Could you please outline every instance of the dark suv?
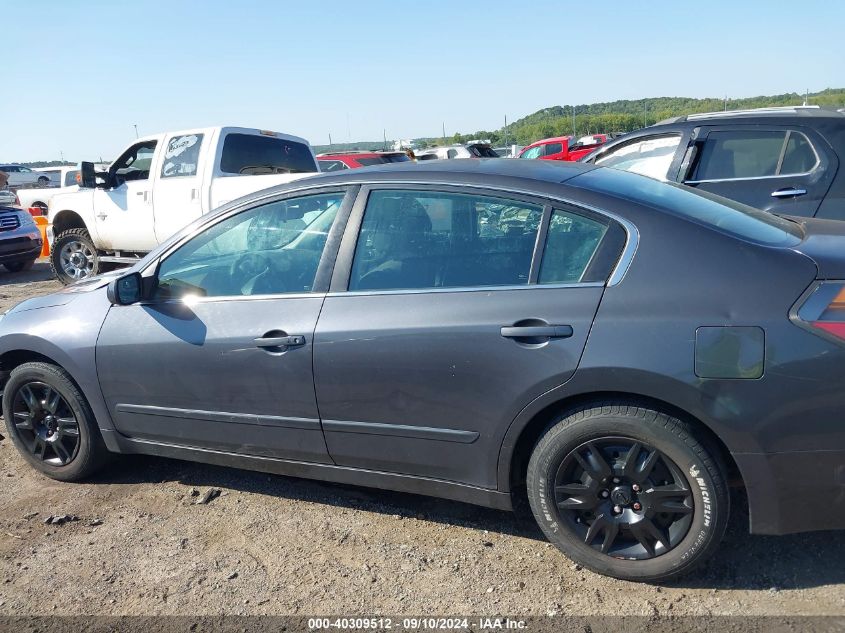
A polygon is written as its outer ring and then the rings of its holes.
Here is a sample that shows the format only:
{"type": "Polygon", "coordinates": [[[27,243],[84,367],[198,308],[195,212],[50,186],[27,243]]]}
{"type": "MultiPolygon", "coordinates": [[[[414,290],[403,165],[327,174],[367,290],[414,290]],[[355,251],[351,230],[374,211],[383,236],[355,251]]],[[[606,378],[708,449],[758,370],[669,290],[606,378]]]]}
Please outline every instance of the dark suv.
{"type": "Polygon", "coordinates": [[[845,160],[845,113],[813,106],[801,106],[695,114],[667,120],[607,143],[581,161],[626,170],[703,189],[761,209],[779,214],[845,220],[845,176],[839,168],[841,160],[845,160]]]}

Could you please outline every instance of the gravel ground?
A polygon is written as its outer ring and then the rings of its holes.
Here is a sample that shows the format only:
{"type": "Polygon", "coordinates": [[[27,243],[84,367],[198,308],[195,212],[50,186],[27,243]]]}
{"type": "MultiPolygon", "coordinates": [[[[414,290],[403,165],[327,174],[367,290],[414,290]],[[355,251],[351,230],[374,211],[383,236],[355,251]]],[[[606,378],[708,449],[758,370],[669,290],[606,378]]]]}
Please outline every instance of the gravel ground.
{"type": "MultiPolygon", "coordinates": [[[[122,457],[96,479],[84,484],[61,484],[28,469],[7,438],[0,446],[0,616],[30,614],[297,614],[371,615],[375,614],[644,615],[845,615],[845,538],[835,532],[779,537],[749,537],[738,512],[718,556],[696,573],[671,585],[651,586],[608,579],[580,569],[546,543],[529,517],[436,499],[329,484],[155,458],[122,457]],[[197,503],[210,489],[220,489],[221,495],[206,504],[197,503]],[[50,516],[78,517],[61,525],[44,523],[50,516]]],[[[25,298],[57,289],[46,264],[39,263],[31,272],[14,275],[0,273],[0,311],[25,298]]]]}

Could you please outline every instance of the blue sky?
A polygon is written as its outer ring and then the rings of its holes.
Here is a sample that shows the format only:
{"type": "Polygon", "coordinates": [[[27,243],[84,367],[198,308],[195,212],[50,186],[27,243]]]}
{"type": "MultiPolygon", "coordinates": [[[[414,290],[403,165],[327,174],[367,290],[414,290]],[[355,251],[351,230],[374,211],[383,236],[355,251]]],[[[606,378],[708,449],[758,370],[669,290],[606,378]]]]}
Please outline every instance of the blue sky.
{"type": "Polygon", "coordinates": [[[134,137],[133,123],[142,134],[197,126],[230,124],[274,129],[304,136],[315,144],[353,140],[378,140],[385,128],[388,139],[439,135],[443,121],[448,134],[501,127],[505,114],[511,121],[546,106],[659,96],[751,96],[845,86],[844,2],[777,3],[766,0],[697,3],[692,9],[679,2],[621,2],[332,0],[295,3],[269,0],[145,1],[6,0],[2,5],[5,97],[0,103],[0,162],[57,159],[61,150],[69,160],[111,158],[134,137]]]}

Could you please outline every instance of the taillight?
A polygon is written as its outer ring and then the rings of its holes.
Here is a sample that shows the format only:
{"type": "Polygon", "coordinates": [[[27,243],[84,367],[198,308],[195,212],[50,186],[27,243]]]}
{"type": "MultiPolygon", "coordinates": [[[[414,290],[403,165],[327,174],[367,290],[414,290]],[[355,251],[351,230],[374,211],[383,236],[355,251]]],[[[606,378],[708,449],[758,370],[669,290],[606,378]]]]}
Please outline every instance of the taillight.
{"type": "Polygon", "coordinates": [[[845,342],[845,281],[826,281],[818,284],[798,309],[796,316],[804,325],[837,338],[845,342]]]}

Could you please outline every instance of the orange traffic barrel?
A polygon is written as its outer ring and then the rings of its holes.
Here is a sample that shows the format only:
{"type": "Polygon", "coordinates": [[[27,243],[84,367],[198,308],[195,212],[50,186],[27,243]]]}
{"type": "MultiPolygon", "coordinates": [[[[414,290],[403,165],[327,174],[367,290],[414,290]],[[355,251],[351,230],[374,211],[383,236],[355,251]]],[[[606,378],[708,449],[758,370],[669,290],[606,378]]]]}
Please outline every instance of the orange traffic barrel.
{"type": "Polygon", "coordinates": [[[46,234],[46,230],[48,222],[48,218],[45,216],[36,216],[33,218],[40,232],[43,242],[41,256],[45,257],[49,255],[50,249],[46,234]]]}

